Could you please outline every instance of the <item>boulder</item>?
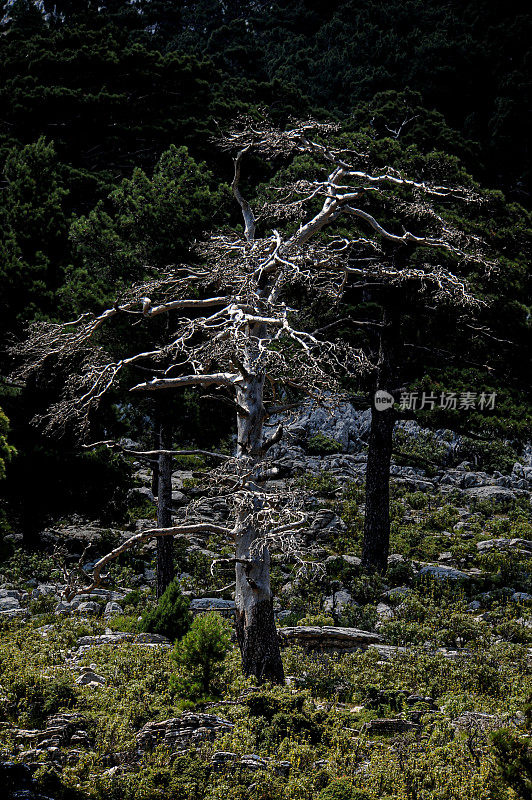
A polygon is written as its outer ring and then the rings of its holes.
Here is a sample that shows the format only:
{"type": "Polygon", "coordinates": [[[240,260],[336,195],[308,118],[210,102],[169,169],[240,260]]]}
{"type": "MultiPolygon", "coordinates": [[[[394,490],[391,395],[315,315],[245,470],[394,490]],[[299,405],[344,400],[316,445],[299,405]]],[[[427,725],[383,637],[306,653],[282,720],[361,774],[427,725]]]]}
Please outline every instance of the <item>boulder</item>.
{"type": "Polygon", "coordinates": [[[5,599],[14,599],[18,601],[22,598],[22,594],[19,590],[2,588],[0,590],[0,603],[5,599]]]}
{"type": "Polygon", "coordinates": [[[484,731],[496,730],[508,724],[508,720],[501,715],[478,712],[472,711],[468,711],[455,718],[451,724],[455,727],[464,730],[474,729],[484,731]]]}
{"type": "Polygon", "coordinates": [[[408,595],[412,593],[413,589],[403,586],[395,587],[385,592],[384,596],[390,599],[397,600],[403,598],[408,595]]]}
{"type": "Polygon", "coordinates": [[[524,552],[529,553],[532,557],[532,540],[529,540],[517,538],[495,538],[481,541],[477,543],[477,549],[481,552],[489,551],[494,549],[502,551],[507,550],[512,550],[518,552],[524,552]]]}
{"type": "Polygon", "coordinates": [[[139,752],[149,751],[160,744],[174,752],[181,751],[205,741],[213,741],[218,734],[232,730],[233,724],[215,715],[189,712],[185,712],[177,717],[158,722],[149,722],[139,731],[136,737],[139,752]]]}
{"type": "Polygon", "coordinates": [[[20,609],[20,604],[18,598],[13,596],[6,596],[4,597],[0,597],[0,611],[2,612],[16,610],[20,609]]]}
{"type": "Polygon", "coordinates": [[[39,583],[32,591],[32,596],[35,600],[40,597],[47,597],[51,596],[57,598],[60,596],[60,591],[59,587],[53,584],[49,584],[39,583]]]}
{"type": "Polygon", "coordinates": [[[329,509],[319,509],[316,513],[309,528],[309,533],[312,539],[327,540],[345,532],[347,529],[345,524],[342,519],[329,509]]]}
{"type": "Polygon", "coordinates": [[[340,615],[345,611],[346,607],[358,605],[353,599],[350,593],[344,590],[340,590],[327,597],[324,599],[323,608],[325,612],[340,615]]]}
{"type": "Polygon", "coordinates": [[[106,681],[104,677],[96,673],[93,668],[89,667],[90,668],[85,668],[81,675],[76,679],[75,684],[85,686],[97,687],[105,685],[106,681]]]}
{"type": "Polygon", "coordinates": [[[319,404],[313,401],[308,401],[301,406],[298,411],[273,417],[268,421],[273,427],[283,421],[285,432],[285,440],[297,443],[304,443],[315,434],[319,433],[338,442],[340,452],[349,453],[359,452],[364,445],[364,440],[368,435],[370,427],[371,413],[370,408],[359,412],[348,402],[327,402],[319,404]]]}
{"type": "Polygon", "coordinates": [[[108,618],[115,615],[124,613],[122,607],[116,602],[111,601],[106,604],[104,611],[104,618],[108,618]]]}
{"type": "Polygon", "coordinates": [[[431,577],[438,580],[450,580],[454,581],[463,580],[470,580],[471,576],[466,573],[454,568],[440,564],[425,564],[419,571],[418,575],[431,577]]]}
{"type": "Polygon", "coordinates": [[[119,632],[115,632],[113,633],[109,633],[98,635],[80,637],[77,641],[77,647],[91,647],[116,644],[122,641],[131,641],[135,638],[133,633],[119,632]]]}
{"type": "Polygon", "coordinates": [[[308,650],[313,650],[335,652],[348,652],[355,651],[381,641],[378,634],[354,628],[327,626],[297,626],[293,627],[286,627],[278,629],[278,636],[281,647],[296,644],[301,646],[308,650]]]}
{"type": "Polygon", "coordinates": [[[63,614],[71,613],[74,609],[71,603],[64,601],[59,601],[54,608],[54,612],[56,615],[63,614]]]}
{"type": "Polygon", "coordinates": [[[155,498],[151,489],[147,486],[143,486],[139,487],[134,487],[129,490],[127,494],[127,498],[129,506],[142,503],[143,501],[155,502],[155,498]]]}
{"type": "Polygon", "coordinates": [[[381,602],[377,605],[376,612],[379,617],[381,622],[392,619],[394,618],[395,614],[391,607],[384,603],[381,602]]]}
{"type": "Polygon", "coordinates": [[[136,636],[134,640],[135,644],[150,645],[162,645],[171,646],[172,642],[166,637],[164,635],[151,633],[141,633],[136,636]]]}
{"type": "Polygon", "coordinates": [[[44,751],[53,752],[61,759],[61,749],[74,744],[80,746],[90,746],[91,741],[86,729],[87,721],[83,716],[76,713],[60,713],[47,718],[43,730],[30,730],[14,729],[13,734],[16,740],[23,743],[27,746],[30,745],[32,749],[26,752],[26,758],[35,758],[44,751]]]}
{"type": "Polygon", "coordinates": [[[173,490],[172,493],[172,505],[174,508],[183,506],[187,504],[188,500],[187,496],[183,492],[179,490],[173,490]]]}
{"type": "Polygon", "coordinates": [[[233,615],[235,611],[235,601],[219,598],[196,598],[191,601],[190,608],[191,612],[195,615],[199,613],[203,613],[209,611],[214,610],[218,612],[223,616],[227,617],[233,615]]]}
{"type": "Polygon", "coordinates": [[[123,632],[106,632],[105,634],[80,637],[77,641],[77,648],[78,654],[82,654],[92,648],[100,646],[114,646],[124,642],[142,646],[157,647],[171,647],[171,641],[163,635],[148,633],[135,634],[123,632]]]}
{"type": "Polygon", "coordinates": [[[410,721],[400,718],[384,718],[382,719],[374,719],[364,724],[364,728],[367,732],[380,734],[383,733],[387,734],[392,733],[405,733],[405,732],[418,729],[419,725],[410,721]]]}
{"type": "Polygon", "coordinates": [[[98,615],[100,612],[100,606],[95,602],[91,601],[87,601],[79,604],[76,610],[80,613],[87,615],[98,615]]]}
{"type": "Polygon", "coordinates": [[[514,500],[516,497],[515,493],[509,489],[501,486],[489,485],[466,489],[465,494],[472,499],[485,500],[499,502],[514,500]]]}

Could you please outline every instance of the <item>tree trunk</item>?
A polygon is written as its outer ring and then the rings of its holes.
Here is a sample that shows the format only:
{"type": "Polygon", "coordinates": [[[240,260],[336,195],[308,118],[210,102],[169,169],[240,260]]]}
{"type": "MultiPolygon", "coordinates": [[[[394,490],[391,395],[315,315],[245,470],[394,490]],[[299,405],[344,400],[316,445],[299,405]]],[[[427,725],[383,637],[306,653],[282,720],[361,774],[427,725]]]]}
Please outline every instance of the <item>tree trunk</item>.
{"type": "Polygon", "coordinates": [[[236,628],[237,638],[241,652],[243,673],[247,676],[254,675],[259,682],[267,680],[277,683],[284,683],[284,673],[273,611],[273,600],[270,587],[270,555],[267,547],[258,552],[251,551],[255,533],[252,528],[247,528],[237,536],[237,558],[252,562],[244,565],[237,562],[236,571],[236,628]]]}
{"type": "Polygon", "coordinates": [[[379,410],[372,406],[372,417],[366,473],[365,506],[364,537],[362,559],[362,565],[367,571],[386,572],[389,550],[390,528],[389,501],[389,487],[393,429],[395,422],[395,413],[393,409],[379,410]]]}
{"type": "MultiPolygon", "coordinates": [[[[366,473],[364,535],[363,541],[362,567],[370,572],[377,571],[382,573],[386,571],[389,551],[390,529],[389,492],[393,431],[397,415],[393,406],[385,409],[377,408],[373,396],[371,411],[371,425],[366,473]]],[[[383,324],[380,337],[378,370],[375,391],[382,390],[392,395],[394,388],[394,377],[397,351],[400,333],[400,315],[398,297],[392,296],[383,313],[383,324]]]]}
{"type": "MultiPolygon", "coordinates": [[[[159,454],[158,460],[157,523],[158,528],[172,527],[172,456],[168,454],[159,454]]],[[[157,537],[156,595],[158,599],[164,592],[175,576],[173,552],[173,537],[157,537]]],[[[159,426],[159,449],[172,450],[172,427],[168,420],[168,415],[162,411],[159,426]]]]}
{"type": "MultiPolygon", "coordinates": [[[[270,553],[266,546],[254,548],[258,532],[247,522],[249,511],[259,511],[262,503],[259,488],[254,497],[252,493],[249,499],[251,507],[243,508],[240,514],[240,524],[237,528],[236,545],[236,589],[235,594],[237,639],[241,651],[243,672],[247,676],[254,675],[259,682],[267,680],[277,683],[284,683],[284,673],[273,611],[273,598],[270,586],[270,553]]],[[[244,367],[250,371],[243,384],[237,388],[238,416],[238,444],[237,455],[257,463],[261,456],[264,414],[263,400],[264,376],[251,374],[253,355],[249,353],[244,367]]]]}

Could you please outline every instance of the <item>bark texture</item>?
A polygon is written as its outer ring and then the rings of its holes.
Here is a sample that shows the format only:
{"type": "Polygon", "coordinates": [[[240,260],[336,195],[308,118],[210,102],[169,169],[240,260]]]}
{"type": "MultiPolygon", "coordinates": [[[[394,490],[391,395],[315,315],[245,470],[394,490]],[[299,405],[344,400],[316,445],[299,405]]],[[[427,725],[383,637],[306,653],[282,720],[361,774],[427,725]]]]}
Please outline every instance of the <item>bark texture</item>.
{"type": "MultiPolygon", "coordinates": [[[[381,410],[376,407],[374,398],[372,398],[372,411],[366,475],[364,536],[363,540],[362,567],[370,572],[377,571],[382,573],[386,571],[389,552],[390,528],[389,498],[390,492],[390,469],[394,427],[397,417],[394,407],[381,410]]],[[[375,391],[380,390],[393,394],[398,342],[400,334],[400,317],[399,296],[395,295],[384,309],[379,345],[379,357],[375,391]]]]}
{"type": "MultiPolygon", "coordinates": [[[[266,546],[256,546],[257,532],[248,522],[249,508],[242,511],[236,538],[236,587],[235,594],[237,638],[242,657],[242,668],[246,676],[253,675],[261,682],[267,680],[277,683],[284,683],[284,674],[273,611],[273,599],[270,587],[270,554],[266,546]]],[[[249,332],[249,341],[244,368],[246,374],[242,386],[237,387],[238,417],[238,455],[242,458],[249,458],[253,464],[260,460],[263,435],[264,410],[263,401],[264,375],[254,373],[254,363],[257,359],[256,344],[265,333],[262,326],[252,326],[249,332]]],[[[260,510],[261,494],[258,488],[252,500],[254,512],[260,510]]]]}
{"type": "MultiPolygon", "coordinates": [[[[158,491],[157,528],[170,528],[172,524],[172,455],[162,452],[158,457],[158,491]]],[[[174,578],[175,574],[173,551],[173,537],[158,537],[157,542],[156,593],[157,599],[161,596],[174,578]]],[[[159,423],[159,449],[164,450],[172,450],[172,427],[167,417],[163,413],[159,423]]]]}
{"type": "Polygon", "coordinates": [[[362,566],[369,571],[385,572],[387,567],[390,532],[389,497],[390,465],[392,449],[392,439],[396,413],[391,409],[381,411],[372,406],[372,417],[366,474],[366,492],[364,534],[362,566]]]}

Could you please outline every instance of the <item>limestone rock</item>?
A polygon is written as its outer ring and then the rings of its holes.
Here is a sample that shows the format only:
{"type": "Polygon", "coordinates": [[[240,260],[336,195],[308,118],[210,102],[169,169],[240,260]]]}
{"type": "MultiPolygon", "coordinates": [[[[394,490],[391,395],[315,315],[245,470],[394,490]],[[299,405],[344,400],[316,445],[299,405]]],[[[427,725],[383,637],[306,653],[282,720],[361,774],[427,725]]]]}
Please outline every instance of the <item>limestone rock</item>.
{"type": "Polygon", "coordinates": [[[379,617],[381,622],[388,620],[393,619],[395,615],[391,607],[386,604],[381,602],[377,605],[376,612],[379,617]]]}
{"type": "Polygon", "coordinates": [[[83,602],[78,605],[76,610],[83,614],[90,615],[94,616],[100,614],[100,606],[96,603],[92,601],[86,601],[88,602],[83,602]]]}
{"type": "Polygon", "coordinates": [[[297,626],[281,628],[277,631],[281,646],[296,644],[300,645],[309,650],[314,650],[336,652],[350,652],[381,641],[379,634],[369,632],[354,628],[327,626],[297,626]]]}
{"type": "Polygon", "coordinates": [[[148,751],[161,744],[173,752],[186,749],[203,741],[213,741],[219,733],[230,731],[234,727],[233,724],[215,715],[189,712],[184,712],[178,717],[172,718],[159,722],[148,722],[137,734],[137,744],[140,752],[148,751]]]}
{"type": "Polygon", "coordinates": [[[472,728],[484,731],[495,730],[506,725],[509,722],[500,715],[469,711],[455,718],[452,723],[454,727],[467,730],[472,728]]]}
{"type": "Polygon", "coordinates": [[[127,495],[127,499],[130,506],[141,503],[146,500],[151,502],[155,502],[155,498],[151,489],[147,486],[142,486],[140,487],[134,487],[129,490],[127,495]]]}
{"type": "Polygon", "coordinates": [[[196,598],[191,601],[190,609],[193,614],[203,613],[204,612],[214,610],[219,612],[223,616],[232,616],[235,611],[235,601],[219,598],[214,598],[196,598]]]}
{"type": "Polygon", "coordinates": [[[511,597],[511,599],[517,602],[528,602],[532,601],[532,595],[528,593],[524,592],[514,592],[511,597]]]}
{"type": "Polygon", "coordinates": [[[483,486],[466,489],[465,493],[467,496],[481,500],[500,502],[516,499],[515,493],[509,489],[504,487],[492,485],[486,485],[488,486],[483,486]]]}
{"type": "Polygon", "coordinates": [[[0,597],[0,610],[5,611],[20,607],[19,599],[17,597],[7,596],[5,597],[0,597]]]}
{"type": "Polygon", "coordinates": [[[96,687],[105,685],[106,681],[104,677],[96,673],[93,668],[85,668],[83,672],[76,681],[75,681],[77,685],[86,686],[96,687]]]}
{"type": "Polygon", "coordinates": [[[319,509],[316,513],[309,528],[309,532],[312,539],[329,539],[339,534],[344,533],[347,529],[345,523],[331,509],[319,509]]]}
{"type": "Polygon", "coordinates": [[[353,599],[351,594],[344,590],[340,590],[327,597],[324,600],[323,607],[325,612],[340,615],[343,613],[348,606],[356,606],[357,604],[353,599]]]}
{"type": "Polygon", "coordinates": [[[496,538],[477,542],[477,549],[481,552],[492,550],[511,550],[519,552],[525,552],[532,555],[532,540],[529,540],[517,538],[496,538]]]}
{"type": "Polygon", "coordinates": [[[384,596],[390,599],[396,600],[404,597],[412,593],[413,590],[411,588],[403,586],[395,587],[387,591],[384,596]]]}
{"type": "Polygon", "coordinates": [[[432,577],[438,580],[450,580],[454,581],[463,580],[470,580],[471,576],[457,569],[440,564],[427,564],[422,566],[419,572],[419,576],[427,576],[432,577]]]}
{"type": "Polygon", "coordinates": [[[116,602],[111,601],[106,604],[104,611],[104,618],[108,618],[114,615],[123,613],[122,607],[116,602]]]}
{"type": "Polygon", "coordinates": [[[419,726],[413,722],[405,720],[401,718],[395,718],[384,719],[375,719],[365,723],[364,728],[371,733],[403,733],[408,731],[417,729],[419,726]]]}
{"type": "Polygon", "coordinates": [[[64,748],[72,744],[90,747],[91,741],[86,729],[88,724],[84,717],[76,713],[61,713],[48,717],[45,723],[44,730],[31,730],[13,729],[13,735],[17,741],[31,746],[31,750],[26,751],[25,758],[34,758],[44,751],[56,751],[60,757],[60,748],[64,748]]]}

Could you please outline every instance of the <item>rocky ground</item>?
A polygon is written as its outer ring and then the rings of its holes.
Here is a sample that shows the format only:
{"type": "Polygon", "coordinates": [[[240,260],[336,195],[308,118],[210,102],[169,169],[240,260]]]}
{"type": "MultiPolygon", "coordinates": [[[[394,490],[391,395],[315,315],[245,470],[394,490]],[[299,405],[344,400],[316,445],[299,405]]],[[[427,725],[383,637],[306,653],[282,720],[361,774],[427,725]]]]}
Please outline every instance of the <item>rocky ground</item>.
{"type": "MultiPolygon", "coordinates": [[[[217,700],[191,707],[171,694],[171,642],[160,636],[138,632],[138,619],[153,602],[155,544],[149,543],[112,566],[106,587],[65,600],[64,581],[52,554],[60,544],[68,566],[76,562],[90,543],[85,567],[132,532],[154,525],[150,474],[138,464],[136,485],[131,491],[128,528],[107,529],[94,521],[76,519],[57,521],[42,533],[43,553],[25,553],[15,532],[11,538],[16,551],[0,565],[0,666],[0,773],[13,797],[115,798],[317,798],[336,782],[367,793],[344,797],[435,798],[515,798],[502,779],[493,751],[491,733],[502,728],[526,738],[529,722],[524,710],[531,693],[532,606],[532,465],[530,448],[509,469],[485,471],[454,457],[461,443],[445,431],[432,444],[441,462],[431,468],[394,463],[392,494],[392,553],[386,578],[363,576],[360,566],[367,415],[346,406],[335,416],[308,408],[288,423],[286,437],[270,454],[282,469],[276,485],[305,491],[312,520],[303,545],[320,568],[301,576],[287,557],[275,556],[272,571],[275,607],[287,678],[286,688],[259,688],[239,676],[237,652],[227,658],[217,700]]],[[[214,536],[176,547],[180,583],[195,615],[212,608],[231,619],[234,605],[230,592],[213,594],[227,576],[210,574],[210,562],[226,546],[214,536]]],[[[177,519],[193,497],[200,517],[222,524],[229,512],[222,498],[201,497],[198,487],[202,469],[179,469],[173,476],[173,502],[177,519]]],[[[412,456],[419,456],[425,433],[409,422],[403,429],[412,456]]]]}

